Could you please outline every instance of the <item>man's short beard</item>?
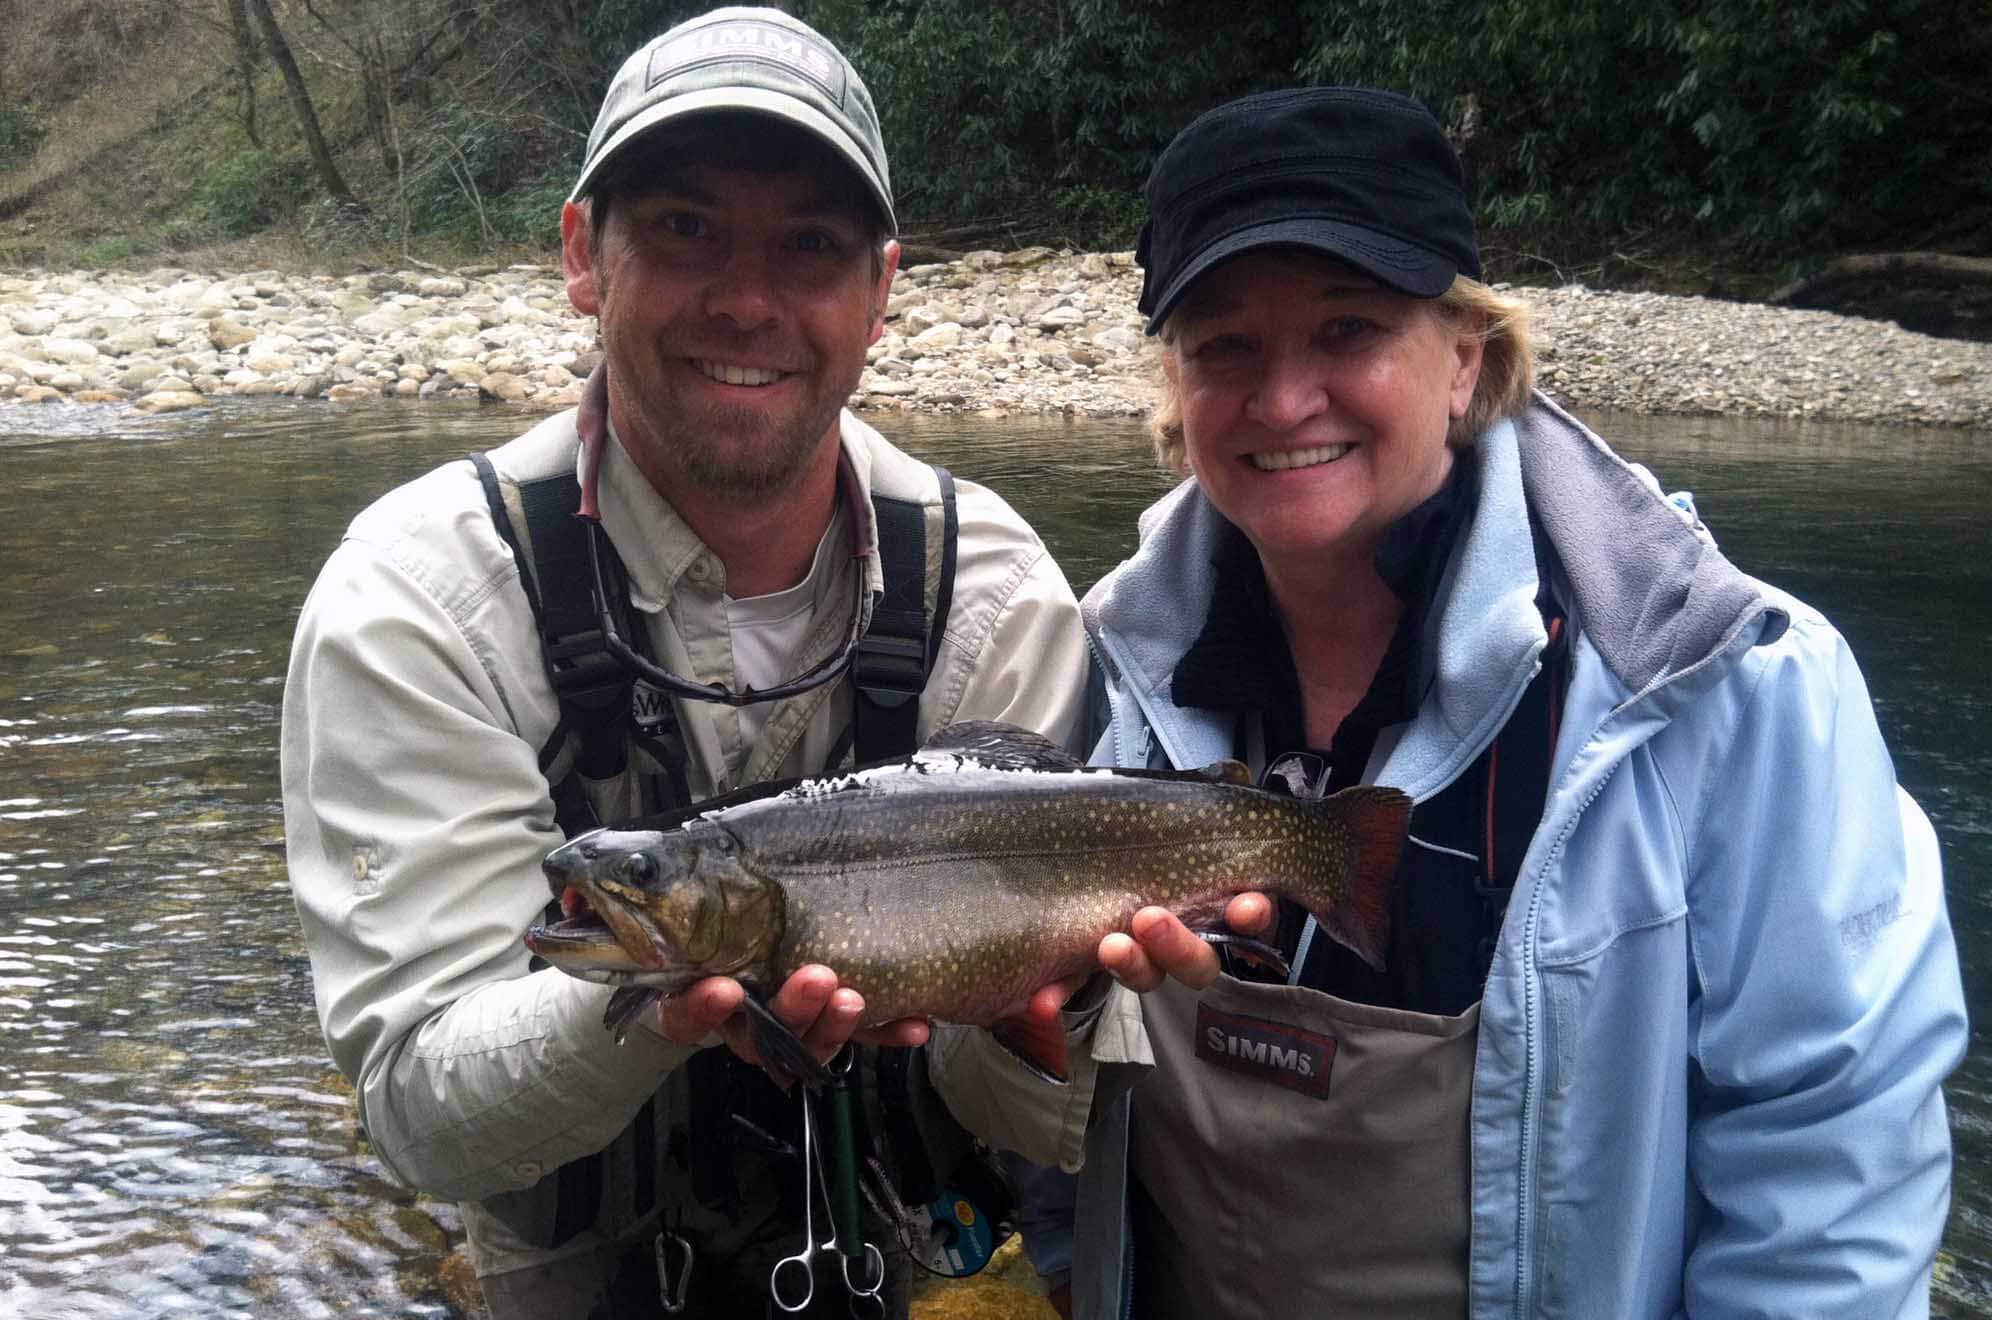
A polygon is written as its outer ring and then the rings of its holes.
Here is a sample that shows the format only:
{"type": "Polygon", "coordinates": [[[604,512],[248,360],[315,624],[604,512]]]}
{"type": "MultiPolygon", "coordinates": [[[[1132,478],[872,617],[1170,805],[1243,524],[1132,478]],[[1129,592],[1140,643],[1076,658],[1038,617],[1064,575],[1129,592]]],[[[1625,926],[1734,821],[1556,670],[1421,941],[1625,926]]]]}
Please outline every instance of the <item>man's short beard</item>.
{"type": "MultiPolygon", "coordinates": [[[[765,499],[782,493],[799,481],[827,431],[836,423],[836,411],[826,417],[805,419],[786,431],[779,448],[765,462],[746,468],[737,453],[719,451],[695,441],[679,448],[678,461],[684,475],[706,491],[741,499],[765,499]]],[[[709,434],[729,434],[765,421],[757,410],[746,407],[714,407],[695,417],[680,418],[680,425],[706,428],[709,434]]]]}

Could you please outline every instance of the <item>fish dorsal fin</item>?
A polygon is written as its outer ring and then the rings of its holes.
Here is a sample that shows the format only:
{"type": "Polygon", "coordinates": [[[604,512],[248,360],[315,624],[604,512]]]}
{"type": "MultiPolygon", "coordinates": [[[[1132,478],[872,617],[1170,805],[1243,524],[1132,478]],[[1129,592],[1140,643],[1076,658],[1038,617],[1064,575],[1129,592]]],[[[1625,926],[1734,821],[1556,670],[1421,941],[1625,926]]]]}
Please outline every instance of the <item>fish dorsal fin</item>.
{"type": "Polygon", "coordinates": [[[994,769],[1050,771],[1067,771],[1079,768],[1082,763],[1068,752],[1040,734],[1020,727],[993,721],[965,721],[952,724],[939,731],[922,746],[916,758],[951,756],[973,761],[994,769]]]}

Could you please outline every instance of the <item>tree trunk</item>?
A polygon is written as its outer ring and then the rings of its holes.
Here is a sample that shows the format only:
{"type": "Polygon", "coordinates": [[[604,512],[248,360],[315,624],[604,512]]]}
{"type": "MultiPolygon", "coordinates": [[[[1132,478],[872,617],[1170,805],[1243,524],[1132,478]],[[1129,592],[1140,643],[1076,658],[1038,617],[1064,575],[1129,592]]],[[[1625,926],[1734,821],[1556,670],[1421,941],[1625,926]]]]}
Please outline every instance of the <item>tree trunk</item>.
{"type": "Polygon", "coordinates": [[[1969,284],[1992,285],[1992,258],[1923,251],[1891,253],[1851,254],[1834,258],[1819,271],[1771,294],[1770,303],[1785,304],[1840,284],[1883,275],[1907,277],[1935,284],[1958,286],[1969,284]]]}
{"type": "Polygon", "coordinates": [[[271,56],[282,72],[314,166],[327,193],[335,202],[356,207],[361,205],[339,173],[326,143],[300,70],[271,10],[268,0],[245,0],[246,5],[262,31],[271,56]]]}
{"type": "Polygon", "coordinates": [[[252,144],[260,148],[263,144],[259,131],[254,80],[258,51],[256,39],[249,22],[244,0],[225,0],[234,50],[234,59],[239,85],[238,91],[241,119],[246,134],[252,144]]]}

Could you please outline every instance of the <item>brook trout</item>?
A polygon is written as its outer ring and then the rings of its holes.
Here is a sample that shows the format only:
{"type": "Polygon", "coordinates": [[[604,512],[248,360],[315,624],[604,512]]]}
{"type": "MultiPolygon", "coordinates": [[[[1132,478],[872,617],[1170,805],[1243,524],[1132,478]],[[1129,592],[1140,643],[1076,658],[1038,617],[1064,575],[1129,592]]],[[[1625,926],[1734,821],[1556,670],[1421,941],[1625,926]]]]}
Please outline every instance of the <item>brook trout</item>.
{"type": "Polygon", "coordinates": [[[1037,734],[998,723],[952,725],[909,759],[694,806],[661,829],[598,830],[565,843],[543,865],[564,917],[527,932],[528,948],[569,975],[627,988],[610,1003],[610,1026],[620,1029],[651,999],[710,975],[728,975],[769,994],[804,963],[824,963],[865,999],[868,1024],[913,1016],[982,1025],[1015,1010],[1041,985],[1097,967],[1097,943],[1150,903],[1168,907],[1193,929],[1218,927],[1229,897],[1249,888],[1290,898],[1310,910],[1329,934],[1378,967],[1387,936],[1388,890],[1407,828],[1411,800],[1396,788],[1358,787],[1310,802],[1250,786],[1245,766],[1225,761],[1198,772],[1089,769],[1037,734]]]}

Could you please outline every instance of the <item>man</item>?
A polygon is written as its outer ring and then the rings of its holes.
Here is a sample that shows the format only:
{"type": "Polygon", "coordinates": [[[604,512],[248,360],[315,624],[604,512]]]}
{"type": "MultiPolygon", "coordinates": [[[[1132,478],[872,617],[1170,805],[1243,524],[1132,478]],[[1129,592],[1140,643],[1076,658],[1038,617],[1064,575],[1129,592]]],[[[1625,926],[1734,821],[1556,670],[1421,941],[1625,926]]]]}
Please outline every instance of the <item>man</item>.
{"type": "MultiPolygon", "coordinates": [[[[491,1313],[498,1318],[656,1315],[689,1288],[689,1314],[763,1315],[772,1261],[803,1248],[795,1102],[739,1059],[755,1058],[734,980],[705,980],[634,1022],[620,1047],[601,1021],[610,990],[530,965],[521,937],[549,899],[539,863],[568,831],[843,763],[906,709],[897,737],[910,742],[958,719],[1005,719],[1073,744],[1087,655],[1072,592],[1032,531],[990,491],[944,481],[843,410],[881,325],[898,253],[886,159],[867,89],[841,53],[804,24],[770,9],[721,9],[676,27],[630,58],[608,89],[561,229],[569,298],[599,322],[605,360],[583,403],[472,464],[451,464],[388,495],[357,517],[305,602],[286,688],[282,752],[289,865],[325,1033],[376,1153],[397,1182],[458,1200],[491,1313]],[[911,681],[853,693],[853,638],[887,627],[913,634],[911,681]],[[572,479],[584,521],[536,512],[542,494],[572,479]],[[911,535],[912,599],[890,597],[911,535]],[[909,534],[885,538],[888,510],[911,511],[909,534]],[[546,546],[571,536],[566,561],[546,546]]],[[[863,1001],[815,966],[781,986],[769,1006],[823,1060],[852,1037],[863,1001]]],[[[834,1261],[817,1273],[815,1313],[846,1306],[834,1261]]],[[[873,1044],[918,1045],[928,1028],[912,1021],[863,1034],[873,1044]]],[[[857,663],[887,674],[909,649],[873,646],[857,663]]],[[[903,1266],[895,1264],[887,1303],[904,1312],[903,1266]]]]}

